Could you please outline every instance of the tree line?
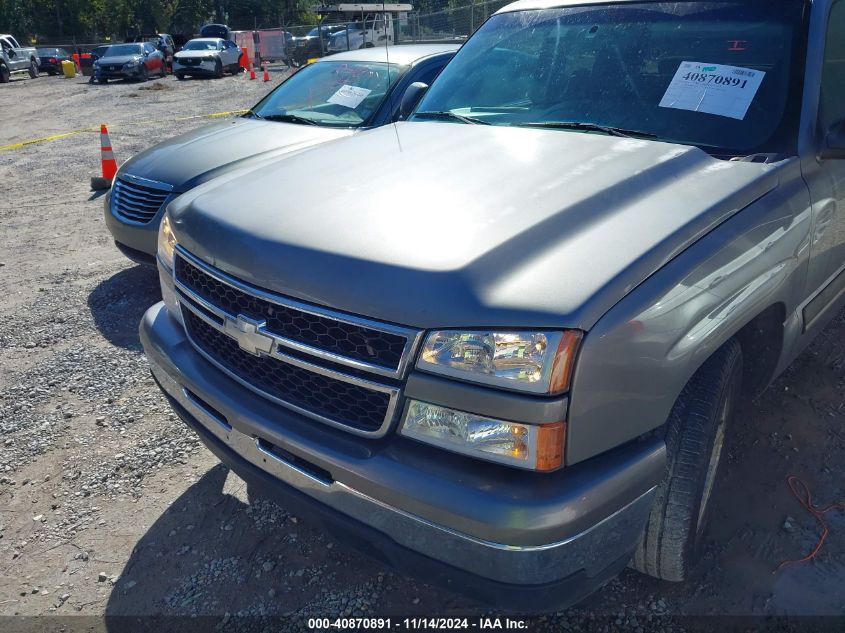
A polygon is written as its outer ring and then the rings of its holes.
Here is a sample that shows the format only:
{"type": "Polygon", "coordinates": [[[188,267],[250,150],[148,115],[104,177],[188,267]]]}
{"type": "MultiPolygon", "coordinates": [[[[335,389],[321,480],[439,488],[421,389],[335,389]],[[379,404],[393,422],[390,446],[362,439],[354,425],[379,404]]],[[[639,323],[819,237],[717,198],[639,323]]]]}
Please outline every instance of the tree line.
{"type": "Polygon", "coordinates": [[[196,33],[201,25],[212,22],[225,23],[234,29],[277,27],[286,24],[301,24],[314,23],[318,18],[309,12],[312,6],[321,3],[314,0],[0,0],[0,32],[8,32],[23,40],[99,41],[114,37],[123,39],[126,35],[164,32],[190,35],[196,33]]]}

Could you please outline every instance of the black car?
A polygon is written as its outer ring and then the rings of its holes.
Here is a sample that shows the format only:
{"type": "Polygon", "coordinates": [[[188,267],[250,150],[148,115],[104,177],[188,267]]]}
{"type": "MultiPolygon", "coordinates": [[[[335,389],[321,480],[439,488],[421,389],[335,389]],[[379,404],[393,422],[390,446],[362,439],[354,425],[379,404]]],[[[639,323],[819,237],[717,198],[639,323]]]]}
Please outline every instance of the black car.
{"type": "Polygon", "coordinates": [[[305,36],[293,37],[290,44],[293,50],[288,55],[295,65],[303,65],[309,59],[323,56],[329,38],[332,34],[346,29],[346,24],[332,24],[330,25],[323,25],[312,28],[305,36]]]}
{"type": "Polygon", "coordinates": [[[67,60],[72,60],[70,53],[63,48],[47,47],[36,47],[39,61],[39,71],[48,73],[50,75],[54,75],[62,73],[62,61],[67,60]]]}

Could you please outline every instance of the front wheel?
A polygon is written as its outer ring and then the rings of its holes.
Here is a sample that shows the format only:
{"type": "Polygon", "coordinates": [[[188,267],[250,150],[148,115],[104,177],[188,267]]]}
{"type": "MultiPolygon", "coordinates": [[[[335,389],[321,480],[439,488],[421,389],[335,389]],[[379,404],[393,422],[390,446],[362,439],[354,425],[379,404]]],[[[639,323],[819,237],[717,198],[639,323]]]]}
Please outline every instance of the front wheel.
{"type": "Polygon", "coordinates": [[[9,69],[4,64],[0,64],[0,83],[9,83],[11,76],[9,69]]]}
{"type": "Polygon", "coordinates": [[[739,343],[732,338],[708,359],[685,386],[672,409],[666,427],[667,469],[663,482],[659,485],[643,538],[637,548],[631,565],[640,572],[665,580],[683,581],[695,562],[710,510],[710,503],[720,464],[727,430],[741,391],[743,358],[739,343]]]}
{"type": "Polygon", "coordinates": [[[176,78],[180,81],[184,81],[186,77],[185,74],[181,73],[175,73],[176,78]]]}
{"type": "Polygon", "coordinates": [[[30,65],[30,67],[28,71],[29,77],[33,79],[39,77],[39,70],[37,62],[33,60],[30,65]]]}
{"type": "Polygon", "coordinates": [[[218,59],[217,58],[215,65],[215,72],[214,76],[219,79],[223,77],[223,68],[222,61],[218,59]]]}
{"type": "Polygon", "coordinates": [[[147,82],[149,79],[149,73],[147,68],[146,65],[142,65],[141,68],[139,75],[139,80],[142,82],[147,82]]]}

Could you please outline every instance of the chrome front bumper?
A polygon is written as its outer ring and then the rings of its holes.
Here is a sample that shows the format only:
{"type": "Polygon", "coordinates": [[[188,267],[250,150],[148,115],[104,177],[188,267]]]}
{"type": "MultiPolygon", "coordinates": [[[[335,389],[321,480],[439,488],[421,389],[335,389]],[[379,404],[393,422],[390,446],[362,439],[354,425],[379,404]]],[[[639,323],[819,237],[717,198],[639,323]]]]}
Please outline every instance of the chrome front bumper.
{"type": "MultiPolygon", "coordinates": [[[[372,496],[351,482],[361,473],[346,474],[341,466],[331,469],[329,478],[320,477],[290,462],[264,447],[273,440],[269,430],[280,425],[290,413],[282,410],[267,420],[255,397],[202,358],[188,343],[181,328],[168,314],[162,303],[149,308],[141,324],[141,337],[154,377],[186,422],[210,436],[217,445],[272,477],[280,487],[291,487],[313,500],[381,533],[400,546],[486,580],[513,585],[539,585],[553,583],[577,573],[605,582],[608,566],[631,554],[644,528],[665,460],[665,449],[657,445],[644,451],[632,464],[628,480],[637,480],[644,491],[588,528],[560,540],[537,544],[511,544],[478,537],[372,496]],[[267,435],[252,431],[266,427],[267,435]],[[220,385],[227,385],[225,394],[220,385]]],[[[565,524],[584,509],[553,507],[531,507],[530,512],[565,524]]],[[[535,515],[527,516],[516,501],[512,521],[534,522],[535,515]]],[[[398,471],[392,485],[401,489],[406,483],[398,471]]],[[[375,468],[382,476],[389,463],[383,460],[375,468]]],[[[410,488],[394,498],[412,497],[415,490],[410,488]]],[[[341,461],[328,456],[324,464],[337,465],[341,461]]],[[[451,481],[456,493],[461,493],[461,481],[451,481]]],[[[345,442],[369,442],[359,438],[340,438],[345,442]]],[[[449,504],[448,491],[440,494],[445,506],[449,504]]],[[[321,433],[344,434],[340,431],[322,429],[321,433]]],[[[583,476],[572,480],[583,487],[583,476]]],[[[478,503],[485,503],[484,496],[478,496],[478,503]]],[[[509,531],[519,526],[507,525],[509,531]]]]}

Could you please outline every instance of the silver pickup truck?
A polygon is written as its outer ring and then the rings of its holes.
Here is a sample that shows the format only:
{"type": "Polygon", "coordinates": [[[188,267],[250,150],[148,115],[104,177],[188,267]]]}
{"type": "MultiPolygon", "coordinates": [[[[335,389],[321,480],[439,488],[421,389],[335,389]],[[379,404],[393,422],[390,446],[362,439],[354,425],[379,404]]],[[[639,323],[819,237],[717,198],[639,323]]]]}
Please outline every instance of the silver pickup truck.
{"type": "Polygon", "coordinates": [[[0,34],[0,83],[7,83],[13,73],[28,73],[31,78],[36,78],[39,74],[39,65],[38,54],[35,48],[29,47],[21,47],[15,38],[7,34],[0,34]]]}
{"type": "Polygon", "coordinates": [[[227,465],[258,489],[384,560],[502,607],[531,610],[557,607],[579,599],[627,566],[673,582],[687,578],[706,527],[726,435],[738,398],[765,388],[845,305],[845,0],[686,1],[524,0],[501,9],[474,34],[424,93],[409,120],[328,144],[244,173],[228,174],[184,194],[170,205],[160,228],[158,259],[164,301],[148,310],[139,329],[154,376],[179,415],[227,465]]]}

